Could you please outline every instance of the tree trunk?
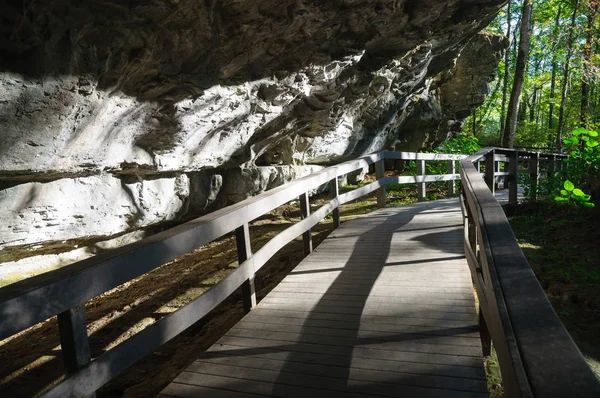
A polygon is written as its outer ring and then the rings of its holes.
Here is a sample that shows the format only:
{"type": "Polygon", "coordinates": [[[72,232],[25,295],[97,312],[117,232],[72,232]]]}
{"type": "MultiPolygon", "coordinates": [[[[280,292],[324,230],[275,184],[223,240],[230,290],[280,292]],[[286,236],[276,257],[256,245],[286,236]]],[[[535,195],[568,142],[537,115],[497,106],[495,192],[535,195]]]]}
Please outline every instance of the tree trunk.
{"type": "Polygon", "coordinates": [[[552,63],[551,82],[549,98],[549,107],[548,124],[548,128],[551,132],[548,142],[551,147],[552,138],[554,127],[553,117],[554,105],[555,90],[556,74],[558,66],[557,61],[557,48],[558,37],[560,26],[560,19],[562,8],[562,4],[559,4],[558,10],[555,21],[554,32],[555,45],[552,54],[552,63]]]}
{"type": "Polygon", "coordinates": [[[588,127],[589,123],[589,91],[590,87],[589,84],[591,71],[590,68],[592,53],[593,32],[595,19],[598,8],[598,0],[588,0],[587,7],[586,41],[583,51],[583,68],[581,88],[581,106],[580,123],[582,127],[588,127]]]}
{"type": "Polygon", "coordinates": [[[512,148],[514,144],[514,136],[516,130],[520,99],[525,77],[529,52],[531,27],[531,20],[533,0],[524,0],[521,19],[519,46],[518,50],[512,89],[509,103],[507,111],[506,124],[502,138],[502,147],[512,148]]]}
{"type": "MultiPolygon", "coordinates": [[[[510,53],[511,45],[509,44],[505,51],[504,58],[504,68],[503,91],[500,116],[500,133],[504,132],[505,122],[505,114],[507,95],[508,89],[509,69],[510,53]]],[[[511,1],[509,0],[507,7],[507,29],[506,36],[510,41],[511,27],[511,1]]]]}
{"type": "Polygon", "coordinates": [[[564,69],[563,72],[563,78],[561,90],[561,101],[559,109],[559,115],[557,131],[555,144],[558,149],[562,149],[563,132],[565,120],[564,114],[566,102],[568,81],[570,69],[570,60],[573,51],[574,29],[576,21],[577,11],[579,4],[579,0],[574,0],[574,5],[572,14],[567,46],[567,51],[564,69]]]}

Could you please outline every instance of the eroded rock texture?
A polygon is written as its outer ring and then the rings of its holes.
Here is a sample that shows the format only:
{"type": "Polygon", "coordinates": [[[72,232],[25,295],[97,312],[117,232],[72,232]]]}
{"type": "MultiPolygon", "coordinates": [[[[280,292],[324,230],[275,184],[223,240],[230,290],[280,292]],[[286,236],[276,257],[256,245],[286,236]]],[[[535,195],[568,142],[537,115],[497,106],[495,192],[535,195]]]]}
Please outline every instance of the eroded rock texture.
{"type": "Polygon", "coordinates": [[[241,199],[314,170],[318,167],[386,148],[412,150],[431,147],[459,129],[465,117],[483,101],[505,42],[501,37],[477,33],[488,24],[505,0],[347,0],[325,1],[279,0],[209,0],[101,1],[49,0],[42,2],[11,1],[0,10],[0,183],[0,247],[12,249],[41,242],[65,241],[90,235],[109,237],[188,216],[241,199]]]}

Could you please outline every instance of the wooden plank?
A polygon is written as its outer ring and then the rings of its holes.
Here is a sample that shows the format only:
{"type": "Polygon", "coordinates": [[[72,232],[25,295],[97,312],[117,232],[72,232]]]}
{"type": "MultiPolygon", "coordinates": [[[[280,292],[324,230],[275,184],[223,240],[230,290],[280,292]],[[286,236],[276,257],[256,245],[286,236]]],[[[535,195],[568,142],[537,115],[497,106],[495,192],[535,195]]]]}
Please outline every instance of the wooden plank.
{"type": "Polygon", "coordinates": [[[316,354],[320,354],[351,358],[361,358],[400,362],[441,365],[446,366],[460,366],[482,368],[482,358],[478,356],[450,355],[436,351],[430,352],[423,352],[419,350],[407,350],[403,351],[383,349],[369,345],[355,347],[351,349],[345,346],[317,344],[301,342],[294,343],[269,339],[234,337],[226,335],[217,342],[210,350],[214,350],[221,346],[231,346],[240,347],[237,355],[251,354],[257,352],[289,352],[294,353],[298,352],[316,354]]]}
{"type": "Polygon", "coordinates": [[[278,377],[273,378],[272,372],[301,376],[296,378],[304,379],[302,383],[312,383],[317,384],[327,378],[328,388],[336,387],[342,391],[346,390],[345,381],[349,381],[348,385],[358,381],[381,384],[391,384],[401,386],[412,386],[475,392],[487,392],[485,381],[475,379],[426,375],[411,373],[391,372],[379,370],[375,371],[371,370],[316,364],[308,365],[296,362],[289,363],[265,359],[254,359],[234,357],[229,357],[201,359],[192,364],[187,370],[191,372],[214,375],[221,375],[234,374],[239,377],[280,382],[278,377]],[[262,374],[253,370],[268,371],[268,375],[262,374]]]}
{"type": "Polygon", "coordinates": [[[310,320],[310,325],[316,327],[357,331],[396,333],[424,334],[431,335],[448,335],[475,338],[479,338],[477,326],[473,323],[468,326],[441,326],[401,324],[365,322],[353,322],[345,319],[339,320],[332,320],[329,318],[309,317],[310,313],[292,314],[293,317],[288,317],[286,313],[279,311],[265,311],[258,315],[244,318],[244,325],[248,322],[264,324],[279,324],[282,328],[284,325],[299,326],[303,326],[306,321],[310,320]]]}
{"type": "MultiPolygon", "coordinates": [[[[267,383],[273,386],[269,392],[272,396],[289,397],[288,388],[291,387],[313,389],[320,395],[345,397],[349,394],[361,393],[367,396],[377,396],[400,397],[410,396],[427,397],[482,397],[486,395],[478,391],[453,390],[419,387],[406,384],[402,385],[396,380],[390,380],[386,383],[382,382],[377,383],[360,380],[335,378],[324,376],[303,375],[299,378],[297,374],[285,372],[278,372],[269,370],[238,367],[220,366],[216,365],[203,367],[202,364],[196,363],[189,367],[200,371],[196,372],[191,371],[182,373],[176,380],[192,384],[205,385],[205,378],[220,378],[221,386],[239,385],[240,389],[251,392],[259,392],[264,393],[269,390],[255,390],[251,384],[258,383],[267,383]],[[235,376],[231,377],[227,373],[235,370],[235,376]],[[233,378],[241,381],[237,383],[231,382],[233,378]],[[206,372],[217,373],[219,374],[211,374],[206,372]]],[[[411,379],[417,379],[413,375],[411,379]]]]}
{"type": "MultiPolygon", "coordinates": [[[[470,393],[485,394],[481,344],[476,327],[477,321],[469,272],[463,250],[462,218],[457,199],[433,204],[429,202],[402,209],[382,209],[369,216],[345,223],[320,245],[249,314],[214,345],[204,358],[188,369],[188,373],[197,373],[197,383],[207,387],[228,389],[248,383],[271,383],[270,396],[287,393],[286,387],[315,388],[318,394],[346,393],[350,387],[360,388],[360,394],[389,396],[418,394],[444,396],[449,393],[463,396],[470,393]],[[209,385],[203,377],[229,377],[229,379],[209,379],[209,385]]],[[[252,384],[249,390],[240,386],[237,391],[257,393],[252,384]]]]}
{"type": "MultiPolygon", "coordinates": [[[[386,194],[385,185],[382,185],[377,191],[377,208],[386,208],[386,194]]],[[[375,163],[376,180],[380,180],[385,178],[385,165],[384,160],[381,160],[375,163]]]]}
{"type": "MultiPolygon", "coordinates": [[[[481,366],[470,367],[446,364],[442,365],[431,363],[423,363],[416,361],[400,361],[385,359],[364,358],[353,356],[351,362],[345,356],[331,355],[320,352],[308,352],[294,351],[292,356],[290,351],[280,350],[272,350],[268,348],[252,348],[222,344],[220,344],[207,352],[201,355],[200,359],[205,358],[256,358],[283,361],[289,363],[301,363],[319,365],[344,366],[355,369],[378,370],[390,372],[410,373],[476,379],[482,380],[486,378],[485,372],[481,366]]],[[[419,359],[412,354],[408,359],[419,359]]]]}
{"type": "Polygon", "coordinates": [[[273,332],[273,336],[279,336],[282,332],[286,336],[290,336],[295,335],[303,341],[308,336],[317,336],[326,338],[319,342],[324,344],[328,341],[334,341],[328,337],[334,337],[339,339],[338,344],[346,342],[353,346],[360,343],[363,340],[393,342],[397,340],[410,340],[415,343],[421,341],[430,344],[437,344],[472,347],[480,347],[481,345],[477,338],[464,336],[444,335],[433,335],[428,333],[410,332],[401,333],[385,331],[361,330],[328,328],[313,325],[310,317],[304,325],[295,325],[272,322],[267,323],[261,322],[244,321],[237,324],[228,334],[232,336],[240,336],[235,333],[256,333],[260,336],[261,332],[263,338],[267,338],[268,334],[273,332]]]}

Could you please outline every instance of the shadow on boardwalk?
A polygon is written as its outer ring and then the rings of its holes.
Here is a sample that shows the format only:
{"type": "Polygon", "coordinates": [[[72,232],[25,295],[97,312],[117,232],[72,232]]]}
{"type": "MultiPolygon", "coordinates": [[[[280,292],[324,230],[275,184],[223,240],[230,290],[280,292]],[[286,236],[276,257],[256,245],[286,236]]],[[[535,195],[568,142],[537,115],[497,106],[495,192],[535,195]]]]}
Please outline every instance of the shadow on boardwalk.
{"type": "Polygon", "coordinates": [[[171,396],[239,396],[243,393],[253,396],[298,397],[361,397],[365,396],[482,397],[487,395],[469,271],[464,258],[460,211],[457,200],[424,203],[392,209],[385,209],[343,225],[309,256],[248,315],[162,393],[171,396]]]}

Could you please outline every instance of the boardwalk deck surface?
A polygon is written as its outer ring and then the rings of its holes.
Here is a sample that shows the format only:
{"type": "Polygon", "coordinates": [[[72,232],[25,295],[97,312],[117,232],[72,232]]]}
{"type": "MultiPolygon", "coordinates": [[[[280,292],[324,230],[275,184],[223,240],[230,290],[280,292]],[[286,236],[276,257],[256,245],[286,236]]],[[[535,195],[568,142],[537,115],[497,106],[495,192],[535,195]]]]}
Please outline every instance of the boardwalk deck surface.
{"type": "Polygon", "coordinates": [[[462,220],[458,201],[453,199],[379,210],[361,218],[344,223],[332,234],[244,318],[161,392],[161,397],[309,397],[487,397],[487,391],[470,274],[463,252],[462,220]]]}

